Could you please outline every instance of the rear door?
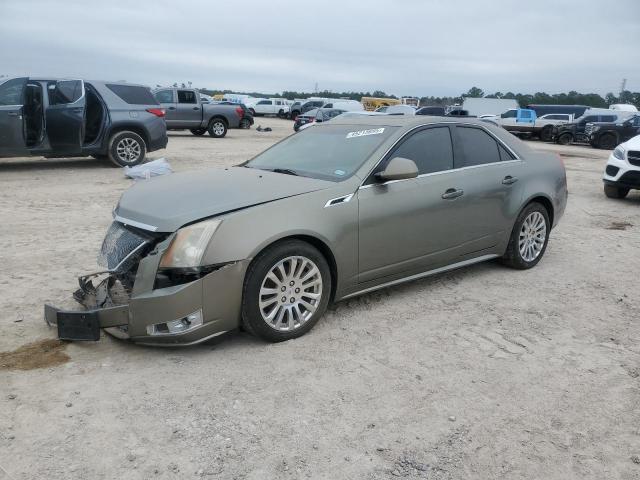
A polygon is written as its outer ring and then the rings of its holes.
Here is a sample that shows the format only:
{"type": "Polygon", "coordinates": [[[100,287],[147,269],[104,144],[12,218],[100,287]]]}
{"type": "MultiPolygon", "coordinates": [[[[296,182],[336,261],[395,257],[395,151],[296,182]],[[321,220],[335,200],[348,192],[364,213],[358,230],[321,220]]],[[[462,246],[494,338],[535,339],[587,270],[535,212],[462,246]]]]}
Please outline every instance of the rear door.
{"type": "Polygon", "coordinates": [[[28,79],[27,77],[8,80],[0,85],[0,157],[15,156],[19,156],[28,154],[24,136],[24,101],[25,89],[28,79]]]}
{"type": "Polygon", "coordinates": [[[81,152],[84,135],[84,123],[86,98],[83,80],[61,80],[49,82],[47,86],[48,104],[46,111],[46,131],[52,153],[57,154],[77,154],[81,152]]]}
{"type": "Polygon", "coordinates": [[[514,222],[513,213],[519,209],[523,193],[523,183],[521,179],[523,168],[522,162],[489,132],[480,126],[459,125],[454,128],[455,166],[462,175],[457,178],[458,182],[454,187],[464,192],[459,198],[460,207],[464,209],[464,215],[459,218],[461,227],[457,234],[457,243],[464,245],[463,253],[467,254],[494,247],[510,233],[514,222]]]}
{"type": "Polygon", "coordinates": [[[155,97],[157,101],[166,112],[165,118],[169,127],[173,127],[177,125],[175,123],[177,120],[177,103],[175,98],[175,94],[173,89],[165,89],[163,90],[159,90],[154,93],[154,97],[155,97]]]}
{"type": "Polygon", "coordinates": [[[256,104],[254,109],[257,114],[261,114],[263,115],[268,114],[272,114],[273,112],[273,101],[269,100],[261,100],[256,104]]]}
{"type": "Polygon", "coordinates": [[[196,128],[202,126],[202,107],[199,101],[198,94],[195,90],[183,89],[177,89],[177,97],[176,126],[187,128],[196,128]]]}

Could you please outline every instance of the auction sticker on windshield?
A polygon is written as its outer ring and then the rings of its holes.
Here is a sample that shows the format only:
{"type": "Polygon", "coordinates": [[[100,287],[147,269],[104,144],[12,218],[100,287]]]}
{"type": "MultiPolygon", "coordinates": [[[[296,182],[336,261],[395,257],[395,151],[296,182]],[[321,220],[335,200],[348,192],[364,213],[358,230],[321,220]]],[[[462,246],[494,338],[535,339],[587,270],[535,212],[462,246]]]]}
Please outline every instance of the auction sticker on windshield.
{"type": "Polygon", "coordinates": [[[347,140],[349,138],[354,138],[364,136],[381,134],[383,133],[385,129],[383,128],[378,128],[376,129],[361,130],[359,131],[349,132],[346,136],[347,140]]]}

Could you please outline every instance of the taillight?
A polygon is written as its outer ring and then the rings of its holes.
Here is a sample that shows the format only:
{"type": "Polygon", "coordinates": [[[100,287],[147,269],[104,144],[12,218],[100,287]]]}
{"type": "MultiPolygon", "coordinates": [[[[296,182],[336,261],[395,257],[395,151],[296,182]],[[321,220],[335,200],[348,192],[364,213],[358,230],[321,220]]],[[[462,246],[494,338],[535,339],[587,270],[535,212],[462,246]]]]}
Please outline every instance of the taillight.
{"type": "Polygon", "coordinates": [[[241,118],[244,116],[244,111],[241,107],[237,107],[235,110],[238,116],[241,118]]]}
{"type": "Polygon", "coordinates": [[[149,108],[151,109],[146,109],[146,111],[158,117],[165,117],[166,113],[164,109],[158,108],[149,108]]]}

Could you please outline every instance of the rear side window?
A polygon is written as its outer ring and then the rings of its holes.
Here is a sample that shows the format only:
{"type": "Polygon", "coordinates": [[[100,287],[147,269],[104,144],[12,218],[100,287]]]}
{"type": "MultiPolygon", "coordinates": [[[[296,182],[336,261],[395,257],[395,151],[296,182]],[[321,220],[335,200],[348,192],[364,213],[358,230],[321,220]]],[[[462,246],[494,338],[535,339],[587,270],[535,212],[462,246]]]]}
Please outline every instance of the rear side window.
{"type": "Polygon", "coordinates": [[[194,91],[188,90],[178,90],[178,103],[196,104],[197,102],[196,96],[194,91]]]}
{"type": "Polygon", "coordinates": [[[586,116],[588,117],[584,117],[580,123],[598,122],[598,116],[586,116]]]}
{"type": "Polygon", "coordinates": [[[158,103],[149,88],[141,86],[114,84],[106,84],[107,88],[128,104],[139,105],[157,105],[158,103]]]}
{"type": "Polygon", "coordinates": [[[0,105],[22,105],[23,101],[23,88],[26,80],[22,78],[9,80],[0,85],[0,105]]]}
{"type": "Polygon", "coordinates": [[[459,145],[463,153],[462,164],[458,165],[459,161],[456,158],[456,168],[474,166],[499,162],[501,158],[498,148],[498,144],[494,138],[483,130],[478,128],[466,127],[456,127],[456,132],[459,145]]]}
{"type": "Polygon", "coordinates": [[[516,110],[510,110],[506,112],[505,111],[502,115],[501,113],[501,118],[515,118],[517,113],[516,110]]]}
{"type": "Polygon", "coordinates": [[[601,117],[601,121],[604,122],[615,122],[617,117],[612,115],[604,115],[601,117]]]}
{"type": "Polygon", "coordinates": [[[500,156],[501,161],[505,161],[514,160],[514,158],[511,154],[511,153],[506,150],[503,146],[498,143],[499,154],[500,156]]]}
{"type": "Polygon", "coordinates": [[[424,174],[453,169],[453,151],[449,127],[434,127],[416,132],[403,142],[394,152],[390,158],[397,157],[403,157],[414,161],[417,165],[419,174],[424,174]]]}
{"type": "Polygon", "coordinates": [[[173,91],[171,90],[162,90],[164,91],[159,91],[154,94],[155,97],[158,103],[172,103],[174,102],[173,97],[173,91]]]}
{"type": "Polygon", "coordinates": [[[82,97],[82,82],[79,80],[63,80],[48,85],[48,93],[50,105],[70,104],[75,102],[82,97]]]}
{"type": "Polygon", "coordinates": [[[269,100],[262,100],[257,103],[257,105],[270,105],[273,103],[269,100]]]}

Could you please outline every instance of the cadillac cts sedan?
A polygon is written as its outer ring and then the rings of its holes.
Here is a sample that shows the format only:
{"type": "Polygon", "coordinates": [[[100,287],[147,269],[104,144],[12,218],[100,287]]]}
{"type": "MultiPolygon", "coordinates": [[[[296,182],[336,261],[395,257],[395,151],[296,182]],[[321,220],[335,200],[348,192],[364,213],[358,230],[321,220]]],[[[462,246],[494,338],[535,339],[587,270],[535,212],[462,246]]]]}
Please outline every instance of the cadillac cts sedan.
{"type": "Polygon", "coordinates": [[[535,266],[544,255],[551,231],[564,213],[567,195],[565,168],[557,155],[534,151],[506,131],[477,119],[415,116],[352,116],[342,117],[287,138],[247,162],[234,167],[182,173],[141,181],[122,195],[97,260],[104,270],[79,278],[80,288],[73,296],[87,309],[69,312],[45,305],[45,320],[57,326],[59,338],[74,340],[98,340],[101,328],[118,337],[149,344],[187,345],[197,343],[239,327],[268,341],[284,341],[305,334],[321,319],[329,303],[384,287],[492,259],[500,259],[507,266],[524,270],[535,266]]]}

